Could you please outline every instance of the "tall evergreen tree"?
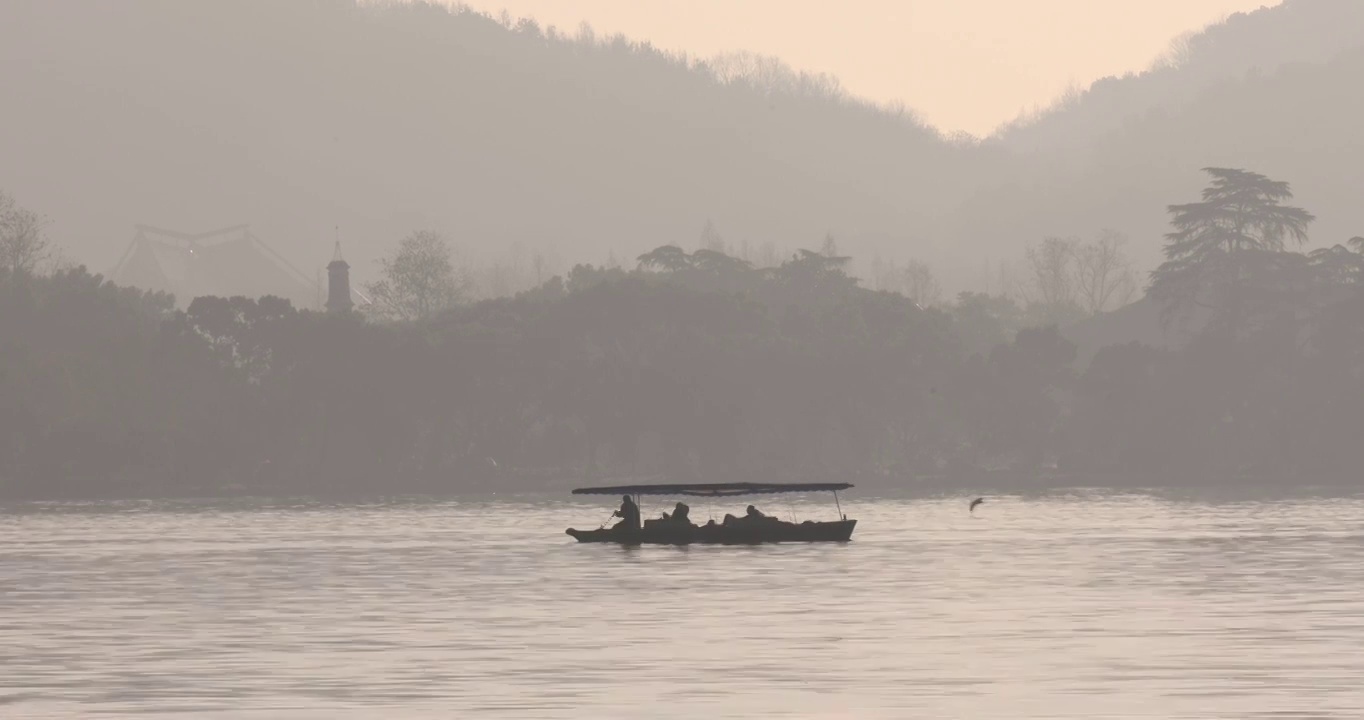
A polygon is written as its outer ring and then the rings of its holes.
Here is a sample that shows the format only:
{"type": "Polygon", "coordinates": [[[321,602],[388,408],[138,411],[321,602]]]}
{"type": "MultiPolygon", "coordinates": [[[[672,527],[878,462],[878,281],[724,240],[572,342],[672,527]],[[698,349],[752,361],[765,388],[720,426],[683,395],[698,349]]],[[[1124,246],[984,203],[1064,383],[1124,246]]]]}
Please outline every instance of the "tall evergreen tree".
{"type": "Polygon", "coordinates": [[[1240,327],[1247,291],[1272,279],[1280,265],[1288,242],[1300,245],[1307,241],[1307,226],[1316,218],[1305,210],[1284,204],[1293,197],[1289,184],[1247,170],[1208,167],[1203,169],[1213,180],[1203,192],[1201,202],[1169,206],[1173,231],[1166,235],[1165,260],[1151,275],[1149,295],[1162,305],[1166,320],[1201,306],[1223,314],[1233,329],[1240,327]]]}

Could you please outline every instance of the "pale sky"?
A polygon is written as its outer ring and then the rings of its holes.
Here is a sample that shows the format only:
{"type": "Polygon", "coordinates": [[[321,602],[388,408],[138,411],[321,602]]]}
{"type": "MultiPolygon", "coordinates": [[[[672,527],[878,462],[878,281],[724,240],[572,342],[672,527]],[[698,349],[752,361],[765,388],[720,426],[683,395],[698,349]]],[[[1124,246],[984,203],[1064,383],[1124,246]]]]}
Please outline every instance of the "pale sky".
{"type": "Polygon", "coordinates": [[[528,17],[571,33],[585,20],[601,35],[619,32],[659,47],[704,57],[740,49],[780,57],[796,68],[833,73],[854,94],[882,102],[901,101],[939,129],[983,135],[1026,110],[1042,106],[1074,84],[1083,86],[1098,78],[1144,68],[1165,51],[1173,38],[1234,13],[1279,4],[1279,0],[463,0],[466,5],[495,14],[505,9],[514,17],[528,17]]]}

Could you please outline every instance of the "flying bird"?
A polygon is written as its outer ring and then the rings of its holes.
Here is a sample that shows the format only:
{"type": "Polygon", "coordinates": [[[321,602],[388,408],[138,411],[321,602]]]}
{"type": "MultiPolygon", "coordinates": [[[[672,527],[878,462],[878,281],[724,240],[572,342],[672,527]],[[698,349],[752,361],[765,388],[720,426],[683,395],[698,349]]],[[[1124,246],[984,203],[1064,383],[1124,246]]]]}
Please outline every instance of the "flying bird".
{"type": "Polygon", "coordinates": [[[976,506],[977,506],[985,501],[985,498],[981,497],[978,497],[971,502],[969,506],[969,512],[973,512],[976,506]]]}

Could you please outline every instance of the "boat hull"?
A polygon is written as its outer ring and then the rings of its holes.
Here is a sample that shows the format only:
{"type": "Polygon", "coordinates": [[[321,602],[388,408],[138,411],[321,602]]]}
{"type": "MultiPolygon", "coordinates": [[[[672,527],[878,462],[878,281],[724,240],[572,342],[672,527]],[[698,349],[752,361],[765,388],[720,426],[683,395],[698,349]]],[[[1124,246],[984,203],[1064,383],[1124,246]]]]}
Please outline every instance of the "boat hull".
{"type": "Polygon", "coordinates": [[[857,520],[842,520],[830,522],[806,522],[798,524],[782,522],[770,522],[696,526],[692,525],[653,526],[634,531],[610,528],[591,530],[566,529],[566,533],[582,543],[598,543],[605,542],[629,545],[652,544],[678,545],[701,544],[755,544],[789,542],[849,542],[857,520]]]}

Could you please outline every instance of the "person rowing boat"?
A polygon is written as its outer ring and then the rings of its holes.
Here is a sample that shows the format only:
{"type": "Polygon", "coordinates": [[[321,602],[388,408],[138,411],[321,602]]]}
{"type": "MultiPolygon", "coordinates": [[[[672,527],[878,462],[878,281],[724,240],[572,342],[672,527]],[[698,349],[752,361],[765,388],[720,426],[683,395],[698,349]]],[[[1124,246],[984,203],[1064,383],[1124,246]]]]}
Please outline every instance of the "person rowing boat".
{"type": "Polygon", "coordinates": [[[628,494],[622,496],[622,503],[619,509],[613,513],[613,517],[618,517],[623,518],[621,522],[612,527],[612,530],[638,531],[641,527],[640,518],[640,511],[638,506],[628,494]]]}

